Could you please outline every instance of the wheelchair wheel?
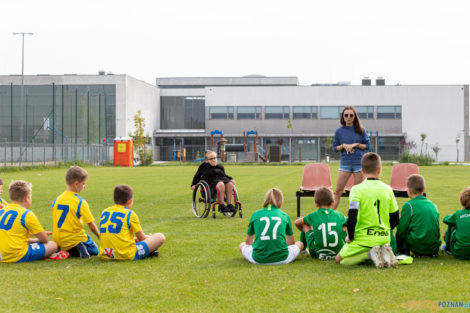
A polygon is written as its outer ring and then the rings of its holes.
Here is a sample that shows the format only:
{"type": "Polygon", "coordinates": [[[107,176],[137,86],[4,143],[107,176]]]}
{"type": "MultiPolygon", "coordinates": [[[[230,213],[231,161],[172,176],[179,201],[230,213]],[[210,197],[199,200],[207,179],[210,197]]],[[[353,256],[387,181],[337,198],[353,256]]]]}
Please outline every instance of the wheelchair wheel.
{"type": "Polygon", "coordinates": [[[209,186],[204,182],[199,182],[194,188],[192,201],[193,199],[192,207],[194,215],[199,218],[206,218],[209,213],[211,205],[211,194],[209,186]]]}
{"type": "Polygon", "coordinates": [[[240,204],[238,202],[235,206],[235,207],[237,210],[239,214],[239,217],[242,218],[242,209],[240,204]]]}

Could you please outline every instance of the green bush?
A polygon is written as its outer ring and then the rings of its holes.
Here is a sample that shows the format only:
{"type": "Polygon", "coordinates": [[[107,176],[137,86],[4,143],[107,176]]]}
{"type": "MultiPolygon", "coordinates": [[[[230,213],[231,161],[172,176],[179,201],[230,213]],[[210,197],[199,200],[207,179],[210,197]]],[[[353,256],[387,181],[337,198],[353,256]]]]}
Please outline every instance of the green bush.
{"type": "Polygon", "coordinates": [[[412,153],[409,151],[404,151],[400,156],[399,162],[402,163],[414,163],[421,166],[424,165],[431,165],[435,161],[433,157],[428,153],[422,154],[412,153]]]}

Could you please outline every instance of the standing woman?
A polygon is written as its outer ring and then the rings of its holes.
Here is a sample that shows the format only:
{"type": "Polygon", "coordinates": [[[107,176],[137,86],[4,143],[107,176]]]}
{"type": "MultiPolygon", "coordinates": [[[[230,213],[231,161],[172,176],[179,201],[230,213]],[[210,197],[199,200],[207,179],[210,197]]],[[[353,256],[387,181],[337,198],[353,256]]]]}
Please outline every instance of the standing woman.
{"type": "Polygon", "coordinates": [[[340,122],[342,126],[335,130],[333,143],[333,147],[335,151],[341,152],[340,167],[338,172],[333,209],[337,208],[346,184],[352,173],[354,177],[354,185],[358,184],[362,182],[364,178],[361,171],[361,160],[365,150],[369,148],[369,138],[365,129],[363,128],[356,111],[353,106],[346,106],[342,112],[340,122]]]}

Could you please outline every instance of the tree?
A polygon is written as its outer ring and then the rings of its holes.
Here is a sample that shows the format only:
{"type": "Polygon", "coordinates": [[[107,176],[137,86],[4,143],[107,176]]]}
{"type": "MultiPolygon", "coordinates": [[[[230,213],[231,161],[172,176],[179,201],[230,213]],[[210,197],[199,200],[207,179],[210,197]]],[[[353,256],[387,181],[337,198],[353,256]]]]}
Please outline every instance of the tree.
{"type": "Polygon", "coordinates": [[[329,157],[330,151],[332,147],[333,139],[333,137],[329,136],[327,138],[326,136],[325,143],[325,147],[324,145],[325,149],[326,155],[327,156],[329,157]]]}
{"type": "Polygon", "coordinates": [[[144,137],[144,130],[146,125],[145,123],[145,119],[142,115],[141,110],[138,110],[134,117],[134,122],[135,130],[134,134],[130,133],[129,135],[133,138],[134,142],[134,146],[139,158],[141,165],[149,165],[153,163],[153,154],[151,150],[147,148],[146,141],[149,137],[148,133],[144,137]]]}
{"type": "Polygon", "coordinates": [[[431,147],[431,148],[435,154],[436,158],[436,162],[438,159],[438,154],[441,149],[437,143],[435,145],[431,147]]]}
{"type": "Polygon", "coordinates": [[[423,152],[423,148],[424,142],[427,137],[428,136],[424,133],[422,133],[420,134],[421,140],[421,150],[420,154],[421,156],[423,152]]]}
{"type": "Polygon", "coordinates": [[[459,162],[459,143],[461,139],[461,135],[459,134],[457,134],[456,139],[457,156],[457,158],[456,162],[459,162]]]}

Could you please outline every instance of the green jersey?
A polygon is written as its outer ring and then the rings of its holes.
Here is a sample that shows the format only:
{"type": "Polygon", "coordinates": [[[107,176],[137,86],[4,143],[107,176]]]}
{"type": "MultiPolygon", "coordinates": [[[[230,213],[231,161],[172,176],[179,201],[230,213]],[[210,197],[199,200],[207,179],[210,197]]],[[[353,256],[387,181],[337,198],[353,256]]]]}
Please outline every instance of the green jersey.
{"type": "Polygon", "coordinates": [[[309,251],[312,257],[317,257],[320,259],[330,259],[334,258],[344,245],[346,234],[343,229],[343,225],[345,225],[347,220],[343,214],[337,211],[327,208],[321,208],[316,211],[305,216],[303,220],[306,225],[312,226],[313,231],[310,231],[306,234],[309,251]]]}
{"type": "Polygon", "coordinates": [[[357,244],[369,247],[390,243],[390,229],[389,214],[398,211],[398,206],[392,188],[378,179],[366,179],[365,181],[352,187],[349,198],[350,204],[350,210],[358,210],[357,221],[354,233],[354,240],[357,244]]]}
{"type": "Polygon", "coordinates": [[[284,212],[278,208],[272,205],[268,205],[268,206],[253,213],[250,220],[247,233],[250,236],[254,235],[253,252],[252,256],[255,261],[259,263],[272,263],[286,260],[289,254],[286,241],[286,235],[293,235],[293,231],[291,222],[289,216],[284,212]]]}
{"type": "Polygon", "coordinates": [[[436,205],[424,196],[420,195],[407,202],[403,205],[398,226],[397,227],[396,237],[398,242],[406,242],[406,244],[410,250],[422,255],[431,255],[437,253],[441,245],[439,221],[439,213],[436,205]]]}
{"type": "Polygon", "coordinates": [[[450,226],[456,226],[455,243],[451,251],[454,256],[459,259],[470,259],[470,208],[466,208],[457,211],[453,214],[445,217],[443,220],[444,223],[450,226]]]}

